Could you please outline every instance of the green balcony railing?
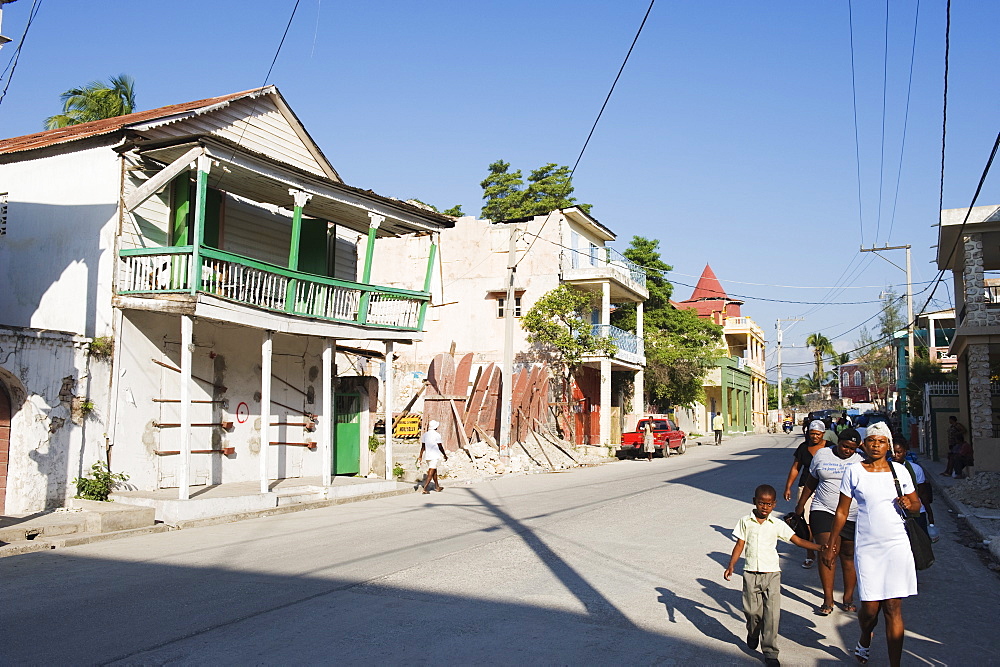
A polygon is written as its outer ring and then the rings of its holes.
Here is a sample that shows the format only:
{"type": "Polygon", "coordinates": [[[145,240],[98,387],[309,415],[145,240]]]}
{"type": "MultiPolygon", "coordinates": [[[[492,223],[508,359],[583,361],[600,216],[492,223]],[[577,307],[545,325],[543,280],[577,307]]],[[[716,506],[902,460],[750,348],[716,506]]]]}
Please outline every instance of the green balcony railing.
{"type": "Polygon", "coordinates": [[[193,246],[180,246],[121,250],[119,264],[118,293],[123,295],[146,294],[202,293],[266,310],[299,316],[378,327],[420,331],[425,308],[430,298],[429,293],[376,286],[333,279],[300,272],[207,247],[200,248],[200,284],[193,285],[196,279],[193,246]]]}

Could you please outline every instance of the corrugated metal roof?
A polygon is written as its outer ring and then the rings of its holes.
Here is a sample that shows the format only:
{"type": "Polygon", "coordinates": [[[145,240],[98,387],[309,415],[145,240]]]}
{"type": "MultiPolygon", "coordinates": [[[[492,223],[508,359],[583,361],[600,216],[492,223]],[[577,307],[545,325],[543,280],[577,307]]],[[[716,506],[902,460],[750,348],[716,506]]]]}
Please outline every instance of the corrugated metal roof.
{"type": "Polygon", "coordinates": [[[212,111],[239,99],[277,92],[273,85],[222,96],[167,106],[117,117],[80,124],[7,139],[0,140],[0,154],[7,154],[42,148],[50,146],[113,133],[130,127],[166,122],[192,115],[212,111]]]}

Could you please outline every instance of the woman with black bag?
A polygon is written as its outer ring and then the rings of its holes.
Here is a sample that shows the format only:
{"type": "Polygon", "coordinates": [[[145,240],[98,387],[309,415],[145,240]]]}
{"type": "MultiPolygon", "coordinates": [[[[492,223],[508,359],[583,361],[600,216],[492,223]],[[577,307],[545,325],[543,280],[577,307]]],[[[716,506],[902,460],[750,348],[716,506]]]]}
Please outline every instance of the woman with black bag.
{"type": "Polygon", "coordinates": [[[847,520],[852,499],[856,501],[858,509],[855,542],[855,562],[861,606],[859,610],[860,638],[854,650],[857,660],[863,664],[868,662],[873,634],[880,610],[885,620],[888,655],[891,666],[900,666],[905,631],[901,603],[902,598],[917,594],[916,568],[905,523],[909,514],[919,512],[920,502],[910,476],[904,467],[888,460],[893,435],[887,424],[878,423],[868,428],[861,447],[866,460],[851,465],[844,473],[837,510],[831,530],[831,539],[822,552],[822,558],[829,567],[833,567],[840,544],[840,532],[847,520]]]}

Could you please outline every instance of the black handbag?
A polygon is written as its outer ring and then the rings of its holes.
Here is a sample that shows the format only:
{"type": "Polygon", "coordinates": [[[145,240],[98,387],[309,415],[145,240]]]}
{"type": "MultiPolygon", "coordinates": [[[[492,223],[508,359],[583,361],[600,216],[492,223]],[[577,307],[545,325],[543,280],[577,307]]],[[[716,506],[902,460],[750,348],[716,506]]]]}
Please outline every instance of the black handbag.
{"type": "MultiPolygon", "coordinates": [[[[924,570],[932,566],[935,562],[930,535],[921,527],[918,519],[919,513],[915,516],[904,510],[904,523],[914,560],[916,570],[924,570]]],[[[892,462],[890,460],[889,465],[895,485],[898,497],[904,496],[892,462]]]]}
{"type": "Polygon", "coordinates": [[[810,540],[810,532],[809,527],[803,516],[794,512],[789,512],[782,517],[782,520],[792,529],[796,536],[806,540],[810,540]]]}

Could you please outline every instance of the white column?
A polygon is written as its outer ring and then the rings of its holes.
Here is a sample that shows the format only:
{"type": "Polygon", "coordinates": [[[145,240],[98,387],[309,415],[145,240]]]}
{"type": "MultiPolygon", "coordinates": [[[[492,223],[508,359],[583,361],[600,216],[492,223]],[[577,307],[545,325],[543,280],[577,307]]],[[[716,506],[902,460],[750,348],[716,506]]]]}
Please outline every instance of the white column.
{"type": "Polygon", "coordinates": [[[393,370],[394,342],[387,340],[385,355],[384,405],[384,414],[383,419],[385,426],[385,480],[394,480],[392,473],[394,466],[393,458],[392,407],[394,401],[393,370]]]}
{"type": "Polygon", "coordinates": [[[270,442],[271,420],[271,387],[272,365],[272,340],[273,332],[265,330],[262,345],[261,398],[261,414],[259,474],[260,478],[260,493],[269,493],[268,461],[270,442]]]}
{"type": "MultiPolygon", "coordinates": [[[[640,369],[635,373],[632,406],[632,412],[639,415],[645,411],[644,388],[644,370],[640,369]]],[[[644,341],[644,303],[641,301],[636,304],[636,335],[639,340],[640,350],[644,353],[645,346],[644,341]]]]}
{"type": "Polygon", "coordinates": [[[182,315],[181,320],[180,379],[180,450],[179,473],[179,499],[186,500],[190,498],[191,427],[190,407],[191,403],[190,389],[192,377],[193,320],[190,316],[182,315]]]}
{"type": "MultiPolygon", "coordinates": [[[[611,362],[609,358],[603,358],[600,363],[600,414],[599,425],[601,445],[609,445],[611,432],[611,362]]],[[[610,331],[608,327],[610,323],[610,282],[605,280],[602,284],[600,320],[603,335],[609,335],[610,331]]]]}
{"type": "Polygon", "coordinates": [[[331,342],[328,338],[323,338],[322,365],[322,382],[320,424],[322,463],[322,482],[324,486],[330,486],[332,479],[332,426],[333,394],[332,389],[333,355],[335,341],[331,342]]]}

